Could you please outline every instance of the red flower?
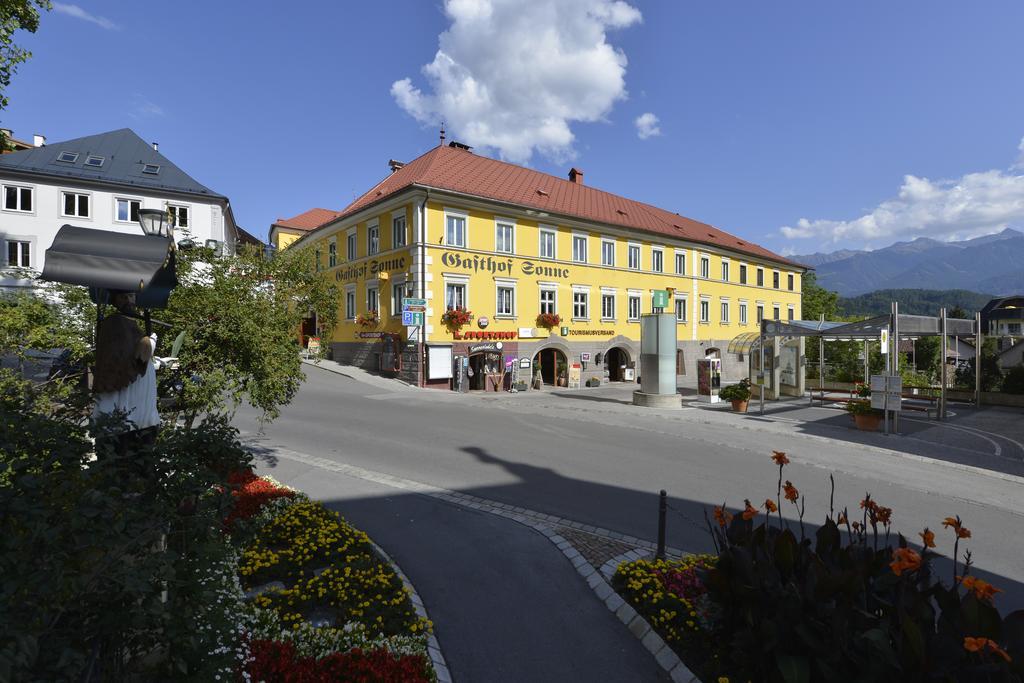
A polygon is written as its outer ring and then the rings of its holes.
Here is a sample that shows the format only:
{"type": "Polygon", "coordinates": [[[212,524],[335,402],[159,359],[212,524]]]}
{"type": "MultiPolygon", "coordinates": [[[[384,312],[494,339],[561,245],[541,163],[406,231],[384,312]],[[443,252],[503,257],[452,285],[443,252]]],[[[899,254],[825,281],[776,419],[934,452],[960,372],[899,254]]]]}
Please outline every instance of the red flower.
{"type": "Polygon", "coordinates": [[[295,492],[278,486],[265,479],[258,477],[250,471],[232,473],[228,478],[228,483],[231,488],[234,505],[224,521],[225,527],[230,530],[238,519],[248,519],[256,515],[262,506],[274,499],[284,497],[293,497],[295,492]]]}
{"type": "Polygon", "coordinates": [[[749,500],[745,500],[745,508],[742,514],[743,519],[748,521],[753,519],[758,513],[758,510],[752,506],[749,500]]]}
{"type": "Polygon", "coordinates": [[[318,660],[313,658],[299,656],[291,643],[263,640],[255,640],[250,643],[252,659],[245,667],[250,679],[267,683],[332,683],[337,681],[399,683],[426,683],[431,680],[425,658],[420,655],[398,655],[385,649],[365,651],[357,648],[345,653],[335,653],[318,660]]]}

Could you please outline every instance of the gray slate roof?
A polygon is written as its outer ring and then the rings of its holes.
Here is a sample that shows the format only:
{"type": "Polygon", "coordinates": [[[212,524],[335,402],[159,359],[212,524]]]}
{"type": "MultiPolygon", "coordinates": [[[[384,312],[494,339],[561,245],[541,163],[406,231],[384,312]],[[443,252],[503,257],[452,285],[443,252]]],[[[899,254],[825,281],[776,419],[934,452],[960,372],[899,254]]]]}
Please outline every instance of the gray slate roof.
{"type": "Polygon", "coordinates": [[[41,147],[0,155],[0,173],[6,170],[35,175],[44,175],[56,178],[72,178],[139,188],[198,195],[222,199],[226,198],[201,184],[183,171],[129,128],[49,144],[41,147]],[[73,163],[58,161],[58,156],[63,152],[77,152],[79,158],[73,163]],[[84,165],[90,155],[104,157],[104,164],[98,168],[84,165]],[[159,165],[159,172],[155,175],[142,172],[146,164],[159,165]]]}

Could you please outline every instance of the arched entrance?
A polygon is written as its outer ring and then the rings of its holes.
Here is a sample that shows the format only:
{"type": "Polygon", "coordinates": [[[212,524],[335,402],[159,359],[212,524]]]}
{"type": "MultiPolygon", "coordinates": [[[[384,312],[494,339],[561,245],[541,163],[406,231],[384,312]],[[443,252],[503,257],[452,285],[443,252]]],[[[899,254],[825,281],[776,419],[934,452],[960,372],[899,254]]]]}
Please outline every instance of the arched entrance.
{"type": "Polygon", "coordinates": [[[705,358],[721,358],[720,349],[716,347],[712,347],[705,350],[705,358]]]}
{"type": "Polygon", "coordinates": [[[631,361],[627,350],[621,347],[612,347],[605,353],[605,362],[608,369],[609,377],[609,382],[619,382],[624,381],[625,371],[631,361]]]}
{"type": "Polygon", "coordinates": [[[555,385],[558,378],[565,378],[567,381],[568,368],[566,356],[562,351],[556,348],[545,348],[538,352],[533,359],[533,364],[536,373],[539,368],[543,383],[549,385],[555,385]]]}

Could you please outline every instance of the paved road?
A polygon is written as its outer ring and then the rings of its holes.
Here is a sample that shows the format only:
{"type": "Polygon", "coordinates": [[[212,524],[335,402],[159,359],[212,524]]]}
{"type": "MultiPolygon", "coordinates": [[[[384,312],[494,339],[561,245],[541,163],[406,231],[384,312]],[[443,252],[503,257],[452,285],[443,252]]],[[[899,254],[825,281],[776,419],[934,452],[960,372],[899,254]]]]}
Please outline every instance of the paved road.
{"type": "MultiPolygon", "coordinates": [[[[741,508],[744,497],[756,501],[775,494],[777,471],[768,459],[772,448],[787,451],[793,462],[785,473],[808,499],[806,520],[820,520],[829,507],[829,473],[836,474],[835,504],[855,508],[865,492],[894,509],[895,525],[913,540],[925,525],[936,531],[941,551],[952,547],[940,523],[945,516],[960,514],[974,534],[971,545],[979,573],[1006,590],[997,603],[1003,609],[1024,608],[1024,573],[1019,530],[1024,514],[1020,478],[1002,479],[867,448],[857,433],[780,420],[765,421],[695,408],[675,412],[646,410],[625,405],[628,394],[623,388],[541,394],[468,396],[400,388],[384,383],[369,384],[310,367],[306,384],[279,419],[265,428],[265,442],[354,465],[651,539],[655,536],[658,489],[668,490],[674,511],[669,525],[668,544],[693,551],[710,549],[702,517],[707,506],[725,501],[741,508]]],[[[240,409],[235,424],[252,434],[260,428],[253,412],[240,409]]],[[[923,446],[919,438],[906,450],[939,453],[941,438],[923,446]]],[[[425,562],[444,566],[445,552],[427,547],[425,562]]],[[[1003,441],[1003,453],[1016,457],[1010,444],[1003,441]]],[[[955,448],[970,451],[968,441],[958,441],[955,448]]],[[[978,446],[972,458],[991,446],[978,446]]]]}

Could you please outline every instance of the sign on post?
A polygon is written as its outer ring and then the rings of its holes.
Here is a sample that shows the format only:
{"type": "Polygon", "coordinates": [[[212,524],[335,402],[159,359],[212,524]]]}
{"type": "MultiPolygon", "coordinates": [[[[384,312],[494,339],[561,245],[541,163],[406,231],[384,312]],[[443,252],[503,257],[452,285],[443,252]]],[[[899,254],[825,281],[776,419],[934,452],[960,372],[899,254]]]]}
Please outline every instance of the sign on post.
{"type": "Polygon", "coordinates": [[[902,377],[893,375],[874,375],[870,377],[871,399],[871,407],[880,410],[888,410],[894,412],[901,412],[902,392],[902,377]]]}
{"type": "Polygon", "coordinates": [[[657,308],[666,308],[668,305],[668,292],[665,290],[652,290],[652,307],[657,308]]]}
{"type": "Polygon", "coordinates": [[[881,353],[886,354],[888,353],[889,341],[889,331],[887,327],[881,329],[880,333],[881,353]]]}
{"type": "Polygon", "coordinates": [[[402,315],[402,324],[406,326],[420,326],[424,324],[424,312],[415,312],[403,310],[402,315]]]}

